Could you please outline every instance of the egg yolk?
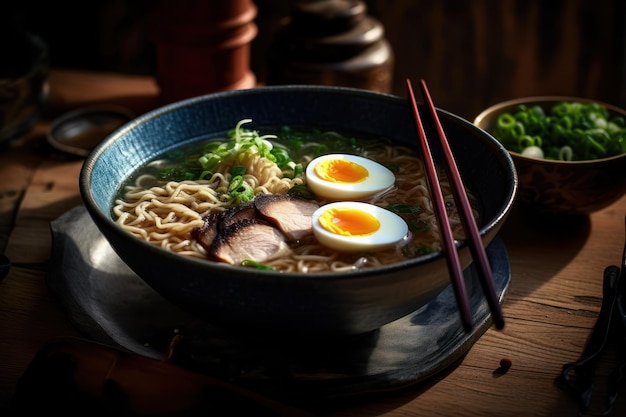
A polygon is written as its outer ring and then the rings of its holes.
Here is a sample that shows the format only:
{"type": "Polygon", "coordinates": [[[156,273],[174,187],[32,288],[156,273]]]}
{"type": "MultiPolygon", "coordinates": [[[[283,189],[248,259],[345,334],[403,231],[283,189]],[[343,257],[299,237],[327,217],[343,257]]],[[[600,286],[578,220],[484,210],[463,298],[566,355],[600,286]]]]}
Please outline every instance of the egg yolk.
{"type": "Polygon", "coordinates": [[[317,176],[324,180],[339,183],[356,183],[364,181],[369,175],[368,170],[364,167],[354,162],[342,159],[328,159],[317,163],[314,169],[317,176]]]}
{"type": "Polygon", "coordinates": [[[346,236],[360,236],[372,234],[380,228],[380,223],[378,219],[369,213],[361,210],[349,208],[332,208],[322,213],[319,218],[319,222],[322,227],[334,234],[346,236]]]}

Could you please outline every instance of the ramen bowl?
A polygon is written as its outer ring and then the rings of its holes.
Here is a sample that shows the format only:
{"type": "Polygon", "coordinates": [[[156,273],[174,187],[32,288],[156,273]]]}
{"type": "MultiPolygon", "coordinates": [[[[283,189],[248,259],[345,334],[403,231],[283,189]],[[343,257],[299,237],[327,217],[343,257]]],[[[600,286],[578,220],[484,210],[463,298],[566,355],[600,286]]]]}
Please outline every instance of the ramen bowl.
{"type": "MultiPolygon", "coordinates": [[[[538,213],[550,215],[561,215],[584,216],[607,207],[622,197],[626,192],[626,152],[608,157],[580,160],[563,160],[541,159],[510,150],[519,178],[519,189],[517,201],[526,208],[538,213]]],[[[612,105],[589,99],[561,96],[543,96],[514,99],[496,104],[481,112],[474,120],[474,124],[497,138],[496,126],[501,115],[513,113],[522,105],[528,108],[539,106],[547,113],[557,103],[566,102],[587,104],[592,103],[602,105],[608,110],[609,118],[618,117],[626,118],[626,111],[612,105]]],[[[625,143],[622,148],[626,149],[625,143]]]]}
{"type": "MultiPolygon", "coordinates": [[[[117,254],[135,273],[164,298],[205,320],[229,328],[314,336],[342,336],[360,334],[377,329],[422,307],[450,284],[450,277],[443,253],[436,251],[399,262],[365,269],[336,272],[279,272],[240,267],[181,255],[135,237],[119,226],[112,217],[112,206],[122,186],[138,167],[167,151],[230,131],[240,120],[248,118],[254,120],[254,128],[262,132],[285,126],[360,133],[369,136],[384,136],[396,143],[416,147],[417,136],[411,110],[406,98],[344,87],[304,86],[265,87],[217,93],[177,102],[147,113],[125,125],[109,136],[86,158],[80,174],[79,186],[84,203],[91,217],[117,254]]],[[[497,233],[510,212],[517,189],[517,177],[511,157],[497,140],[471,123],[445,111],[438,111],[467,187],[471,188],[480,210],[479,230],[484,244],[488,245],[497,233]]],[[[471,260],[468,246],[462,240],[458,245],[463,267],[470,266],[471,260]]],[[[427,132],[434,133],[432,124],[426,124],[427,132]]]]}

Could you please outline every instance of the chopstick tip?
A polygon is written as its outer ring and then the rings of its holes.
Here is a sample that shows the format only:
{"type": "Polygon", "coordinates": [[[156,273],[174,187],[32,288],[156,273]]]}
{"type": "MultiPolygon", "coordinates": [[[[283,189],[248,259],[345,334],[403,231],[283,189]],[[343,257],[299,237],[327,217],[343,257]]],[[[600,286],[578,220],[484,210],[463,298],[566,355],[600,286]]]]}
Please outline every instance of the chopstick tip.
{"type": "Polygon", "coordinates": [[[469,333],[473,330],[473,324],[470,317],[470,319],[467,319],[463,318],[463,327],[466,332],[469,333]]]}

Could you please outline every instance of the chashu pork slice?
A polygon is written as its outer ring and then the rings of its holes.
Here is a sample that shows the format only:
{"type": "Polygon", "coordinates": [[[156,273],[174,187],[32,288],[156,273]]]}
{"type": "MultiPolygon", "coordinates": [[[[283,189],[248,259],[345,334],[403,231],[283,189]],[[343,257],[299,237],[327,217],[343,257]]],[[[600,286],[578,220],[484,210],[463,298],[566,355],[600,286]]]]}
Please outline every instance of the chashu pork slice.
{"type": "Polygon", "coordinates": [[[191,232],[191,236],[195,239],[208,251],[214,240],[220,231],[234,223],[238,222],[244,219],[249,219],[256,218],[256,211],[252,202],[248,202],[222,212],[213,212],[204,217],[204,223],[202,227],[194,228],[191,232]]]}
{"type": "Polygon", "coordinates": [[[252,219],[256,218],[256,211],[254,205],[251,200],[250,202],[242,203],[235,207],[229,209],[223,213],[222,218],[219,225],[219,229],[223,229],[233,224],[245,219],[252,219]]]}
{"type": "Polygon", "coordinates": [[[215,238],[208,252],[210,257],[216,260],[234,265],[240,265],[244,260],[249,259],[259,262],[265,262],[289,254],[291,250],[285,240],[285,236],[277,229],[265,221],[257,219],[245,219],[232,224],[220,231],[215,238]]]}
{"type": "Polygon", "coordinates": [[[218,233],[219,224],[220,224],[223,213],[220,212],[216,213],[210,213],[204,218],[204,222],[203,226],[195,228],[191,231],[191,236],[195,239],[208,251],[218,233]]]}
{"type": "Polygon", "coordinates": [[[259,194],[253,201],[258,215],[280,229],[282,233],[286,236],[288,240],[298,240],[308,235],[313,233],[312,226],[312,215],[320,206],[314,201],[286,194],[259,194]]]}

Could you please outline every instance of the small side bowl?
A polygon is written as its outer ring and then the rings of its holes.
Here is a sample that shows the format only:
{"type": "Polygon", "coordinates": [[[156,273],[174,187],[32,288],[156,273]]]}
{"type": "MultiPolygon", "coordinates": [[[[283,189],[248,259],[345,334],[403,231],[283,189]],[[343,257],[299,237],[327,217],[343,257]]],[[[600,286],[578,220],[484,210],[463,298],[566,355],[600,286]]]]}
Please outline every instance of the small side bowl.
{"type": "MultiPolygon", "coordinates": [[[[626,153],[606,158],[581,161],[560,161],[540,159],[524,156],[517,152],[509,151],[518,174],[519,186],[517,201],[528,208],[543,214],[587,215],[611,205],[626,193],[626,153]]],[[[495,126],[500,115],[514,111],[520,105],[533,106],[538,105],[547,111],[554,105],[562,101],[588,103],[595,103],[605,106],[611,115],[619,115],[626,118],[626,110],[595,100],[564,96],[541,96],[521,98],[502,102],[494,105],[481,112],[473,121],[476,126],[493,135],[495,126]]]]}
{"type": "Polygon", "coordinates": [[[126,123],[132,120],[135,116],[132,111],[123,107],[110,105],[101,105],[77,109],[67,113],[52,121],[47,134],[48,144],[60,151],[82,157],[86,157],[104,138],[126,123]]]}

